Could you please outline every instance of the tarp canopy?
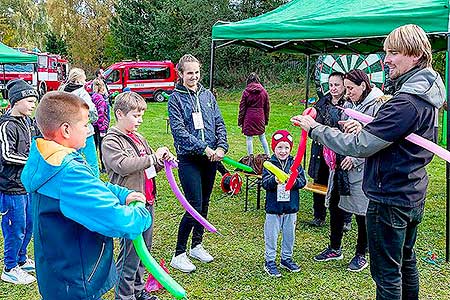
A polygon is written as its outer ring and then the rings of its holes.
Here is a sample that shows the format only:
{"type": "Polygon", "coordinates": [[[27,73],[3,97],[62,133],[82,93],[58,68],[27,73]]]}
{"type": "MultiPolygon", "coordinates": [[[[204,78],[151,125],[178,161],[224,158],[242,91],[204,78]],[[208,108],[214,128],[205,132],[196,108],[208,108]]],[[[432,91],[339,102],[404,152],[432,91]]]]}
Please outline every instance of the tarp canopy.
{"type": "Polygon", "coordinates": [[[372,0],[368,1],[356,0],[294,0],[274,10],[259,16],[233,23],[217,22],[212,29],[212,38],[218,45],[237,44],[254,47],[267,51],[297,52],[308,54],[331,53],[371,53],[382,50],[382,40],[395,28],[402,25],[413,23],[422,27],[428,34],[434,50],[442,50],[447,48],[446,41],[446,34],[449,30],[449,0],[372,0]]]}
{"type": "Polygon", "coordinates": [[[11,48],[0,42],[0,64],[7,64],[28,63],[37,63],[38,57],[35,55],[27,54],[11,48]]]}

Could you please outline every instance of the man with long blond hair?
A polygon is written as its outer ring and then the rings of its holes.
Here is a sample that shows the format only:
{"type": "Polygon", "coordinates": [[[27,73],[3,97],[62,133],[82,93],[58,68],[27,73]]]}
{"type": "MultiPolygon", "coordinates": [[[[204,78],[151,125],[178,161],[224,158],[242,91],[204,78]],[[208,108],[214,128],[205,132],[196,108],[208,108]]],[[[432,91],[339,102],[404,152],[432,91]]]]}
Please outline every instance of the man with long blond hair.
{"type": "Polygon", "coordinates": [[[363,185],[363,190],[369,201],[367,216],[367,227],[370,257],[371,274],[377,286],[377,300],[386,299],[393,300],[406,299],[411,300],[418,299],[419,291],[419,278],[414,250],[418,226],[423,216],[425,199],[428,182],[425,166],[432,160],[434,154],[404,139],[407,135],[414,133],[435,142],[435,123],[437,116],[437,109],[441,107],[445,98],[445,89],[439,74],[431,68],[432,53],[430,43],[423,29],[416,25],[410,24],[394,29],[384,41],[385,61],[389,68],[389,74],[394,83],[393,97],[381,106],[374,120],[362,128],[353,121],[343,124],[346,134],[317,123],[310,117],[297,116],[293,118],[314,139],[340,154],[356,157],[366,157],[363,185]]]}

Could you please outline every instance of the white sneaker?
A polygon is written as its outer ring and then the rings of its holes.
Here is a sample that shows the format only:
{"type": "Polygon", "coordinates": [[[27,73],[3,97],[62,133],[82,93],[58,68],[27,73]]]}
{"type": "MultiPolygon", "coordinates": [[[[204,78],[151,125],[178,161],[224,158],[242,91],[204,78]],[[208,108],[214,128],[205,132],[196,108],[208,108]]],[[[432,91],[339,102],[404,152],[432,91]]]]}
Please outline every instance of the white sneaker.
{"type": "Polygon", "coordinates": [[[16,266],[8,272],[6,272],[4,268],[3,271],[1,275],[1,278],[3,281],[15,284],[28,284],[33,282],[37,279],[35,277],[29,274],[18,266],[16,266]]]}
{"type": "Polygon", "coordinates": [[[27,258],[24,264],[19,266],[21,269],[27,272],[35,272],[35,263],[33,259],[27,258]]]}
{"type": "Polygon", "coordinates": [[[197,247],[191,249],[190,252],[190,256],[199,260],[206,263],[213,261],[214,258],[207,252],[201,244],[200,244],[196,246],[197,247]]]}
{"type": "Polygon", "coordinates": [[[189,258],[187,257],[186,252],[185,252],[181,254],[172,258],[170,265],[174,268],[186,273],[189,273],[196,270],[196,269],[195,265],[191,262],[189,258]]]}

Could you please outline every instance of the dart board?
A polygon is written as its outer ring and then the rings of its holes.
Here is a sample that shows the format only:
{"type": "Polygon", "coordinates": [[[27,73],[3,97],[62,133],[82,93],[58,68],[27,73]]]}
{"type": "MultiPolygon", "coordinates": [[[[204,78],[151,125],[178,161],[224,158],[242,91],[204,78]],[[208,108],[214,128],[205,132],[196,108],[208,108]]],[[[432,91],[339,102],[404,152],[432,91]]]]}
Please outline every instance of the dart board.
{"type": "Polygon", "coordinates": [[[331,73],[336,72],[346,73],[351,70],[356,69],[363,70],[368,76],[371,82],[381,89],[384,90],[388,72],[386,67],[383,62],[384,57],[384,53],[379,54],[359,55],[358,54],[346,55],[323,55],[318,58],[315,65],[315,82],[318,96],[321,97],[329,92],[328,82],[328,78],[331,73]]]}

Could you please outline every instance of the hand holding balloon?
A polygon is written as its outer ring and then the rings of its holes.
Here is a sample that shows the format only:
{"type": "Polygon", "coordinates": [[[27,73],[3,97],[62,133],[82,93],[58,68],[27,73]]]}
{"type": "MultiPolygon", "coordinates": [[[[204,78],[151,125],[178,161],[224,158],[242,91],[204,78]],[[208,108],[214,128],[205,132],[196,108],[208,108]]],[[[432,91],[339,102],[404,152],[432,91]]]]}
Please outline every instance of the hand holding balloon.
{"type": "Polygon", "coordinates": [[[276,179],[280,182],[277,183],[282,183],[286,182],[289,178],[289,175],[270,162],[269,161],[265,161],[263,164],[264,167],[268,170],[275,175],[276,179]]]}
{"type": "MultiPolygon", "coordinates": [[[[415,144],[420,146],[429,151],[437,155],[443,159],[450,163],[450,152],[447,150],[439,146],[431,141],[424,138],[413,133],[404,138],[415,144]]],[[[372,122],[374,118],[352,109],[348,108],[344,109],[344,113],[351,117],[364,123],[368,123],[372,122]]]]}
{"type": "Polygon", "coordinates": [[[306,129],[301,125],[302,121],[305,124],[309,124],[309,126],[314,123],[318,124],[314,119],[317,115],[316,109],[312,107],[304,110],[301,116],[297,116],[290,119],[294,124],[298,123],[303,128],[300,141],[298,150],[294,160],[294,162],[290,169],[291,173],[286,185],[286,190],[290,190],[293,186],[298,175],[298,168],[301,164],[304,154],[306,150],[307,138],[308,133],[306,129]]]}
{"type": "Polygon", "coordinates": [[[126,205],[130,205],[129,204],[137,201],[139,202],[146,203],[146,199],[145,195],[139,192],[132,192],[127,196],[126,201],[126,205]]]}

